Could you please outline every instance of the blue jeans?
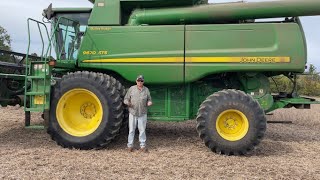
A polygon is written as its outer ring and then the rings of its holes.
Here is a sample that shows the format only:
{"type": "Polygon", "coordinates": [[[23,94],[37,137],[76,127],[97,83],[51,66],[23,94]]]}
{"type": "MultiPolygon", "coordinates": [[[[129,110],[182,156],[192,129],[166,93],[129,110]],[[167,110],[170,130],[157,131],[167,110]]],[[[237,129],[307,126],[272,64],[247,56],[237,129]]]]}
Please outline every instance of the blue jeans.
{"type": "Polygon", "coordinates": [[[147,118],[147,114],[145,114],[139,117],[131,114],[129,114],[129,129],[128,142],[127,146],[129,147],[133,147],[133,143],[135,134],[135,131],[138,124],[139,136],[140,147],[145,147],[146,145],[146,131],[145,133],[146,128],[147,118]]]}

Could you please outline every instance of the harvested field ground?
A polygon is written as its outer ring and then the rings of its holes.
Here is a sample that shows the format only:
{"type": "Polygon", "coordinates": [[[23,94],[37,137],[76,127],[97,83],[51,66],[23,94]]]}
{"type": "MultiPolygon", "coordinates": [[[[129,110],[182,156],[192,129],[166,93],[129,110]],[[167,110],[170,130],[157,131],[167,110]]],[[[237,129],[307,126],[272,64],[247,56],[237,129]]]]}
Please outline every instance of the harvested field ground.
{"type": "MultiPolygon", "coordinates": [[[[198,137],[195,127],[195,121],[189,121],[180,123],[148,122],[147,133],[150,154],[144,154],[137,152],[129,153],[125,150],[126,144],[126,136],[121,137],[105,149],[84,151],[64,149],[51,140],[44,130],[24,129],[24,113],[21,107],[14,107],[0,108],[0,179],[123,179],[235,179],[320,179],[320,105],[313,105],[311,110],[284,109],[275,111],[273,116],[267,116],[269,121],[292,121],[292,124],[268,124],[265,138],[252,155],[239,157],[217,155],[208,150],[198,137]]],[[[32,123],[42,123],[39,113],[32,117],[32,123]]]]}

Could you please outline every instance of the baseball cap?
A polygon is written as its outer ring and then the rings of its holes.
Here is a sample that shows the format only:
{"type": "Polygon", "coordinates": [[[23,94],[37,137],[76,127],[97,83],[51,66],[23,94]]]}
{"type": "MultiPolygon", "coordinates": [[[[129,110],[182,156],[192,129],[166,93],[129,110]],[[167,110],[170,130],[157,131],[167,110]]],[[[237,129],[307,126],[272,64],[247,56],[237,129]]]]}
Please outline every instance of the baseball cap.
{"type": "Polygon", "coordinates": [[[142,75],[138,75],[136,79],[137,80],[143,80],[144,82],[144,76],[142,75]]]}

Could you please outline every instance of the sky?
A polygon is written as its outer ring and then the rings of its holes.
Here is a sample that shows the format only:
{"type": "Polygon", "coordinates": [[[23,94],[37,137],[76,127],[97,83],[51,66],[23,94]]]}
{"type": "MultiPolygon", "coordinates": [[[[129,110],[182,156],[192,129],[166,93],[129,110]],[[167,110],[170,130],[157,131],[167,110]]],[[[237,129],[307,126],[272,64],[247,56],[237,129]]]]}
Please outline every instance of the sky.
{"type": "MultiPolygon", "coordinates": [[[[42,19],[42,12],[51,2],[54,8],[61,7],[92,7],[92,5],[89,1],[85,0],[9,0],[0,0],[0,25],[6,29],[10,35],[12,40],[11,46],[14,51],[23,53],[27,53],[28,41],[27,22],[27,18],[32,18],[41,21],[42,19]]],[[[302,24],[305,32],[307,42],[308,54],[308,63],[314,64],[319,72],[320,68],[320,16],[315,16],[311,17],[301,17],[302,24]]],[[[41,42],[39,38],[35,37],[36,40],[31,42],[30,52],[38,52],[41,47],[41,42]]],[[[210,0],[209,3],[233,2],[240,0],[210,0]]],[[[30,32],[37,33],[37,29],[33,25],[30,32]]],[[[265,1],[267,0],[245,0],[248,2],[252,2],[265,1]]]]}

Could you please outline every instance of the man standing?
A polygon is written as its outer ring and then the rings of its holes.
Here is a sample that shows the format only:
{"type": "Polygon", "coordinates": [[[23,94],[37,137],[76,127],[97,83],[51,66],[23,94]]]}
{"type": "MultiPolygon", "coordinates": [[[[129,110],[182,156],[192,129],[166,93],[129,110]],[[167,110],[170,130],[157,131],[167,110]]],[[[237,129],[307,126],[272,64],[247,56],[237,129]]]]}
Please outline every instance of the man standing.
{"type": "Polygon", "coordinates": [[[147,107],[152,105],[152,102],[150,94],[148,88],[143,85],[144,83],[144,77],[141,75],[139,75],[136,80],[136,85],[130,87],[126,95],[125,94],[124,102],[129,108],[129,127],[128,144],[127,144],[129,152],[134,152],[133,145],[134,138],[136,127],[138,124],[139,133],[140,151],[144,152],[148,152],[146,146],[146,132],[145,132],[147,120],[147,107]]]}

